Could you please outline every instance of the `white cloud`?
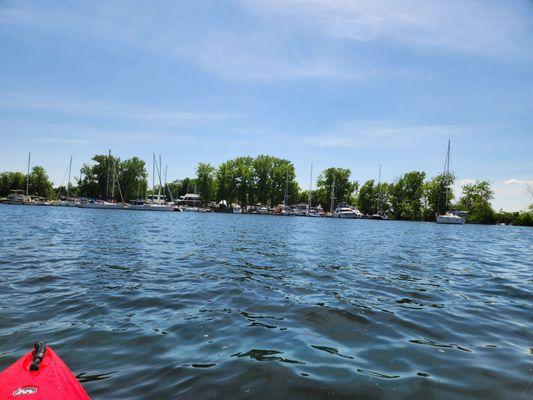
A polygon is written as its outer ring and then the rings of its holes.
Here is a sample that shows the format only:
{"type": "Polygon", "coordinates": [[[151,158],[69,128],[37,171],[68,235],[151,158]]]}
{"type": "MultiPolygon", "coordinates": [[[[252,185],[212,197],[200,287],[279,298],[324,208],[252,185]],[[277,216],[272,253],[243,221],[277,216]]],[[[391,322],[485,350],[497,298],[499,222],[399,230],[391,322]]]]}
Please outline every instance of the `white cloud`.
{"type": "Polygon", "coordinates": [[[70,114],[75,115],[105,117],[123,120],[134,120],[146,122],[151,122],[155,121],[159,123],[179,125],[180,124],[192,124],[197,125],[225,119],[234,118],[236,114],[190,111],[176,108],[174,110],[120,103],[112,103],[89,101],[81,99],[70,99],[29,94],[25,95],[17,94],[0,94],[0,106],[4,109],[14,109],[23,110],[44,111],[62,114],[70,114]]]}
{"type": "Polygon", "coordinates": [[[359,148],[374,147],[378,144],[380,148],[392,148],[396,149],[409,148],[420,144],[422,140],[447,139],[465,130],[463,127],[448,125],[416,125],[394,124],[385,125],[377,123],[373,124],[367,123],[345,122],[336,125],[323,134],[311,136],[303,139],[306,143],[321,147],[338,147],[359,148]]]}
{"type": "Polygon", "coordinates": [[[218,20],[208,13],[209,8],[196,7],[193,13],[186,3],[171,2],[155,7],[145,2],[56,2],[52,8],[40,2],[6,3],[0,7],[0,23],[5,26],[51,32],[93,45],[120,50],[124,46],[191,63],[225,79],[269,81],[307,79],[359,80],[363,77],[387,76],[418,77],[428,73],[416,71],[403,71],[401,66],[384,65],[360,54],[357,48],[345,49],[341,44],[346,40],[354,43],[373,42],[419,49],[443,49],[449,51],[488,56],[502,60],[531,57],[532,39],[530,21],[533,15],[530,5],[522,1],[511,3],[479,1],[460,1],[336,0],[237,0],[226,7],[238,7],[230,21],[218,20]],[[242,10],[251,11],[252,15],[239,15],[242,10]]]}
{"type": "Polygon", "coordinates": [[[504,180],[503,183],[505,185],[514,185],[512,186],[521,185],[533,185],[533,180],[524,179],[510,178],[511,179],[504,180]]]}
{"type": "Polygon", "coordinates": [[[394,0],[242,0],[243,3],[258,14],[266,17],[273,16],[277,19],[281,17],[300,23],[309,28],[318,30],[329,36],[361,42],[365,42],[381,40],[407,46],[436,48],[492,56],[511,55],[515,57],[531,56],[529,49],[533,46],[530,27],[530,21],[532,14],[531,4],[525,1],[509,3],[484,1],[446,1],[434,0],[430,1],[394,0]]]}

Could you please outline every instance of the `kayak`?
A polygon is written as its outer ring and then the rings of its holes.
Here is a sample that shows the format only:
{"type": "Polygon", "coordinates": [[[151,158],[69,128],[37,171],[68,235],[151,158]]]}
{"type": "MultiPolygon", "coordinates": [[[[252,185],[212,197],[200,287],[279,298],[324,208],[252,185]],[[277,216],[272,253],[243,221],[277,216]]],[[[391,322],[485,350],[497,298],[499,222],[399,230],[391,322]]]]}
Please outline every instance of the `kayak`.
{"type": "Polygon", "coordinates": [[[31,351],[0,373],[0,400],[67,400],[90,400],[88,395],[67,366],[51,348],[40,342],[35,345],[35,349],[31,351]]]}

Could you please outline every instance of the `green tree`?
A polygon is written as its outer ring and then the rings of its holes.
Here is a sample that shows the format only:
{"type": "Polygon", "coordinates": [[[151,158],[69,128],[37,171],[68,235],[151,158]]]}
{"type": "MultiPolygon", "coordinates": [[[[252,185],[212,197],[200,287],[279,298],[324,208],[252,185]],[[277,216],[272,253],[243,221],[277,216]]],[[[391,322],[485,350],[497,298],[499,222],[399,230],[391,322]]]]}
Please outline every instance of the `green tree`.
{"type": "Polygon", "coordinates": [[[239,157],[233,160],[234,166],[234,173],[236,194],[239,201],[243,208],[247,208],[247,205],[254,202],[253,183],[254,172],[253,167],[253,157],[239,157]]]}
{"type": "Polygon", "coordinates": [[[29,194],[40,196],[48,198],[54,196],[53,186],[49,179],[47,174],[44,168],[40,166],[34,166],[29,176],[29,194]]]}
{"type": "Polygon", "coordinates": [[[0,196],[7,196],[11,190],[23,190],[25,187],[26,177],[23,173],[19,172],[2,172],[0,175],[0,196]]]}
{"type": "Polygon", "coordinates": [[[389,197],[392,211],[396,219],[417,220],[421,220],[423,216],[422,213],[422,204],[423,188],[425,173],[420,171],[412,171],[403,175],[390,189],[389,197]]]}
{"type": "Polygon", "coordinates": [[[79,193],[80,196],[93,198],[107,198],[117,200],[129,201],[136,198],[143,198],[147,190],[147,173],[144,161],[137,157],[133,157],[122,161],[117,157],[105,155],[96,155],[91,159],[96,163],[93,165],[84,164],[81,170],[81,177],[78,181],[79,193]]]}
{"type": "MultiPolygon", "coordinates": [[[[81,170],[82,177],[78,184],[80,187],[80,195],[86,197],[94,197],[105,198],[107,193],[107,197],[110,198],[113,192],[113,170],[115,166],[120,164],[120,159],[106,155],[96,155],[91,159],[96,163],[93,165],[84,164],[81,170]]],[[[119,197],[118,189],[115,185],[115,195],[119,197]]]]}
{"type": "Polygon", "coordinates": [[[338,168],[328,168],[319,175],[317,182],[317,197],[325,209],[328,210],[330,206],[331,190],[333,186],[333,182],[335,182],[334,192],[335,204],[342,202],[352,203],[354,200],[354,195],[358,187],[358,183],[350,181],[350,177],[351,173],[350,169],[338,168]]]}
{"type": "Polygon", "coordinates": [[[451,173],[444,173],[436,176],[424,183],[423,192],[424,216],[426,220],[434,220],[435,215],[439,215],[450,209],[454,196],[455,198],[452,187],[455,181],[455,176],[451,173]]]}
{"type": "Polygon", "coordinates": [[[196,170],[197,174],[197,180],[198,190],[200,195],[206,206],[213,197],[215,193],[215,168],[211,164],[205,163],[199,163],[196,170]]]}
{"type": "Polygon", "coordinates": [[[360,211],[364,214],[370,215],[375,211],[375,207],[377,200],[377,188],[374,184],[374,179],[365,182],[361,187],[359,191],[357,202],[358,207],[360,211]]]}
{"type": "MultiPolygon", "coordinates": [[[[147,188],[147,173],[144,161],[137,157],[133,157],[119,163],[117,167],[117,173],[116,186],[120,185],[120,187],[124,201],[129,201],[133,199],[137,199],[144,198],[147,188]]],[[[162,191],[163,194],[166,191],[162,191]]],[[[118,195],[117,191],[115,194],[118,195]]]]}
{"type": "Polygon", "coordinates": [[[255,191],[256,197],[259,202],[265,205],[269,203],[272,198],[272,194],[274,173],[274,169],[276,161],[275,157],[264,155],[258,155],[253,161],[255,191]]]}
{"type": "Polygon", "coordinates": [[[296,181],[296,175],[294,165],[288,160],[278,158],[274,158],[272,173],[272,186],[270,198],[270,203],[273,207],[278,204],[282,204],[284,200],[286,186],[287,186],[288,198],[288,203],[292,204],[296,203],[298,199],[299,187],[296,181]]]}
{"type": "Polygon", "coordinates": [[[217,168],[215,176],[216,181],[217,195],[217,200],[225,200],[231,204],[236,201],[237,197],[236,190],[236,184],[235,179],[236,171],[234,163],[232,160],[230,160],[223,163],[217,168]]]}
{"type": "Polygon", "coordinates": [[[467,221],[472,223],[489,224],[494,223],[496,216],[489,201],[493,199],[494,193],[491,188],[490,182],[486,181],[476,181],[476,183],[463,185],[462,190],[463,194],[455,207],[462,210],[468,211],[468,216],[467,221]]]}

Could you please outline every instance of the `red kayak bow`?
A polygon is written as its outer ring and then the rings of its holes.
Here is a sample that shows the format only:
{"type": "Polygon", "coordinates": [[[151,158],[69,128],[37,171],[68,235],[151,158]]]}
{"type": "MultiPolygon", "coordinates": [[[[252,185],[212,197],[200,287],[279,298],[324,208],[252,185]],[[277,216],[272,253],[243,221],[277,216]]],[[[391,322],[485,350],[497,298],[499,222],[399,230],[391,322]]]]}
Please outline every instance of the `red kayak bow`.
{"type": "Polygon", "coordinates": [[[37,343],[35,348],[6,369],[0,373],[0,400],[90,400],[88,395],[67,366],[53,350],[42,343],[37,343]]]}

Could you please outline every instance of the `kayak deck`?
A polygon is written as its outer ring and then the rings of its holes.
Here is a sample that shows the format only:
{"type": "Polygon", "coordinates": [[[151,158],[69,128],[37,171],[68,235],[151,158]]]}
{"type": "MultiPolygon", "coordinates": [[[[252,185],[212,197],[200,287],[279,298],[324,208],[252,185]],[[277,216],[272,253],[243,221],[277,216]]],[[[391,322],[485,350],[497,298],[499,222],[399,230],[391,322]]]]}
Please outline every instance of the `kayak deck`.
{"type": "Polygon", "coordinates": [[[87,394],[68,367],[52,349],[43,345],[44,352],[36,346],[35,350],[31,351],[0,373],[0,400],[22,400],[26,399],[31,400],[91,400],[87,394]]]}

